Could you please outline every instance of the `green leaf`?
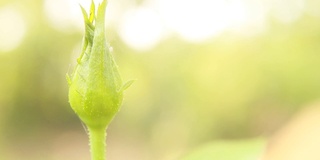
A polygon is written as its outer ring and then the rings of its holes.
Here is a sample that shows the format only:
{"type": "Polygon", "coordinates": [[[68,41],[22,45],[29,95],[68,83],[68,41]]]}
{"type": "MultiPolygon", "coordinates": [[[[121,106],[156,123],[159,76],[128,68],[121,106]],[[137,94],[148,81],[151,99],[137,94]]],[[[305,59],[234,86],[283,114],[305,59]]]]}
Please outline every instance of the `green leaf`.
{"type": "Polygon", "coordinates": [[[81,10],[83,15],[83,17],[85,21],[85,23],[89,22],[88,15],[86,11],[83,7],[84,6],[80,5],[81,10]]]}
{"type": "Polygon", "coordinates": [[[130,80],[126,82],[125,82],[123,86],[120,88],[118,92],[122,92],[131,86],[136,80],[130,80]]]}
{"type": "Polygon", "coordinates": [[[70,77],[68,73],[67,72],[66,77],[67,81],[69,86],[70,86],[72,82],[70,77]]]}
{"type": "Polygon", "coordinates": [[[89,20],[92,24],[93,23],[95,16],[95,5],[93,0],[92,1],[90,11],[90,16],[89,20]]]}
{"type": "Polygon", "coordinates": [[[241,140],[237,140],[219,141],[210,143],[199,148],[190,153],[186,156],[179,160],[258,160],[261,156],[264,150],[266,143],[265,139],[257,138],[255,139],[241,140]]]}

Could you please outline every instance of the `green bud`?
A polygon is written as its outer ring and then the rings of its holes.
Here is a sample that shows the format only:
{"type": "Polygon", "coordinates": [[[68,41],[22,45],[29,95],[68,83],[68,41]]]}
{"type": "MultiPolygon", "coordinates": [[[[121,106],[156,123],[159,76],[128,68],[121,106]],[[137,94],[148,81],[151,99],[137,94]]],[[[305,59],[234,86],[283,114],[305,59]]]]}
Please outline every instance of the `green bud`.
{"type": "Polygon", "coordinates": [[[110,46],[107,44],[105,34],[105,13],[107,2],[104,0],[98,7],[96,15],[95,10],[95,6],[93,2],[92,3],[89,16],[86,11],[81,7],[85,23],[85,34],[81,54],[77,61],[78,63],[70,78],[67,74],[67,78],[69,85],[69,101],[72,108],[84,123],[89,127],[106,127],[108,125],[119,110],[123,99],[123,91],[131,85],[133,81],[130,81],[123,85],[118,69],[118,68],[110,51],[110,46]]]}

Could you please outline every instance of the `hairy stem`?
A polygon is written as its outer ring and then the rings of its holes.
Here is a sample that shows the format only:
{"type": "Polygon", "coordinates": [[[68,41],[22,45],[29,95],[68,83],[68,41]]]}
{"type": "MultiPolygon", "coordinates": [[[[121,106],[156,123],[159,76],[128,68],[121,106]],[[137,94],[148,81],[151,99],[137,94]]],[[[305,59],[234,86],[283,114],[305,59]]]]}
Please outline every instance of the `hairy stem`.
{"type": "Polygon", "coordinates": [[[88,127],[89,135],[90,144],[91,152],[91,160],[106,160],[106,129],[105,127],[93,128],[88,127]]]}

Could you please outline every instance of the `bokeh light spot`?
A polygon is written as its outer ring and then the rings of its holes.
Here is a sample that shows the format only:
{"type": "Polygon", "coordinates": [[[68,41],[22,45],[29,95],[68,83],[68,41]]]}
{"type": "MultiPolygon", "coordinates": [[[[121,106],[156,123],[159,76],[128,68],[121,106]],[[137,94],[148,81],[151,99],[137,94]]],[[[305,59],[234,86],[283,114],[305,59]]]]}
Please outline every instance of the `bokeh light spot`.
{"type": "Polygon", "coordinates": [[[0,8],[0,22],[2,22],[0,26],[0,51],[5,52],[11,51],[12,50],[19,46],[19,45],[22,41],[25,35],[26,31],[26,24],[21,13],[20,13],[18,9],[12,6],[5,6],[7,7],[0,8]]]}
{"type": "MultiPolygon", "coordinates": [[[[91,0],[45,0],[44,3],[44,10],[49,22],[53,28],[54,28],[60,31],[68,32],[77,31],[81,32],[84,30],[84,26],[83,17],[81,11],[80,5],[84,7],[88,13],[91,4],[91,0]]],[[[117,1],[110,1],[112,2],[108,2],[106,18],[108,23],[106,23],[107,26],[118,19],[119,9],[119,5],[117,1]]],[[[96,7],[103,1],[101,0],[94,0],[96,7]]]]}
{"type": "Polygon", "coordinates": [[[45,0],[44,3],[44,10],[50,24],[56,29],[62,31],[70,32],[71,31],[82,31],[84,27],[83,26],[82,14],[79,5],[80,4],[85,8],[89,8],[91,1],[85,0],[45,0]]]}
{"type": "Polygon", "coordinates": [[[200,41],[207,38],[217,34],[227,27],[228,23],[228,20],[225,16],[227,15],[226,4],[224,1],[198,0],[200,1],[182,0],[162,0],[158,2],[160,12],[163,16],[168,27],[174,31],[178,33],[187,40],[194,41],[200,41]]]}
{"type": "Polygon", "coordinates": [[[236,25],[241,25],[247,21],[247,15],[245,6],[243,1],[236,1],[232,0],[228,1],[222,0],[218,1],[210,0],[201,0],[197,1],[187,0],[159,0],[155,3],[166,24],[170,29],[179,34],[186,40],[193,42],[200,42],[212,37],[217,36],[231,27],[233,27],[236,25]]]}
{"type": "Polygon", "coordinates": [[[162,38],[164,33],[164,29],[159,16],[158,16],[156,12],[146,7],[141,7],[133,10],[129,10],[124,16],[120,25],[120,35],[125,42],[132,47],[136,49],[143,50],[149,49],[155,46],[162,38]]]}
{"type": "Polygon", "coordinates": [[[303,13],[305,8],[305,4],[304,0],[283,0],[281,1],[276,1],[274,5],[274,13],[275,15],[278,20],[284,23],[290,23],[296,21],[303,13]]]}

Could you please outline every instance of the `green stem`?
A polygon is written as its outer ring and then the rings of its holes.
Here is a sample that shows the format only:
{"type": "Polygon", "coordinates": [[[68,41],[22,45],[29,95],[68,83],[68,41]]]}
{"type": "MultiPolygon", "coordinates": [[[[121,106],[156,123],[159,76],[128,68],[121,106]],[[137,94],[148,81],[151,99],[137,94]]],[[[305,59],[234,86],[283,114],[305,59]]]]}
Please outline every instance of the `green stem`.
{"type": "Polygon", "coordinates": [[[92,128],[88,127],[89,135],[90,144],[91,152],[91,160],[106,160],[106,151],[105,153],[106,145],[106,127],[94,128],[92,128]]]}

